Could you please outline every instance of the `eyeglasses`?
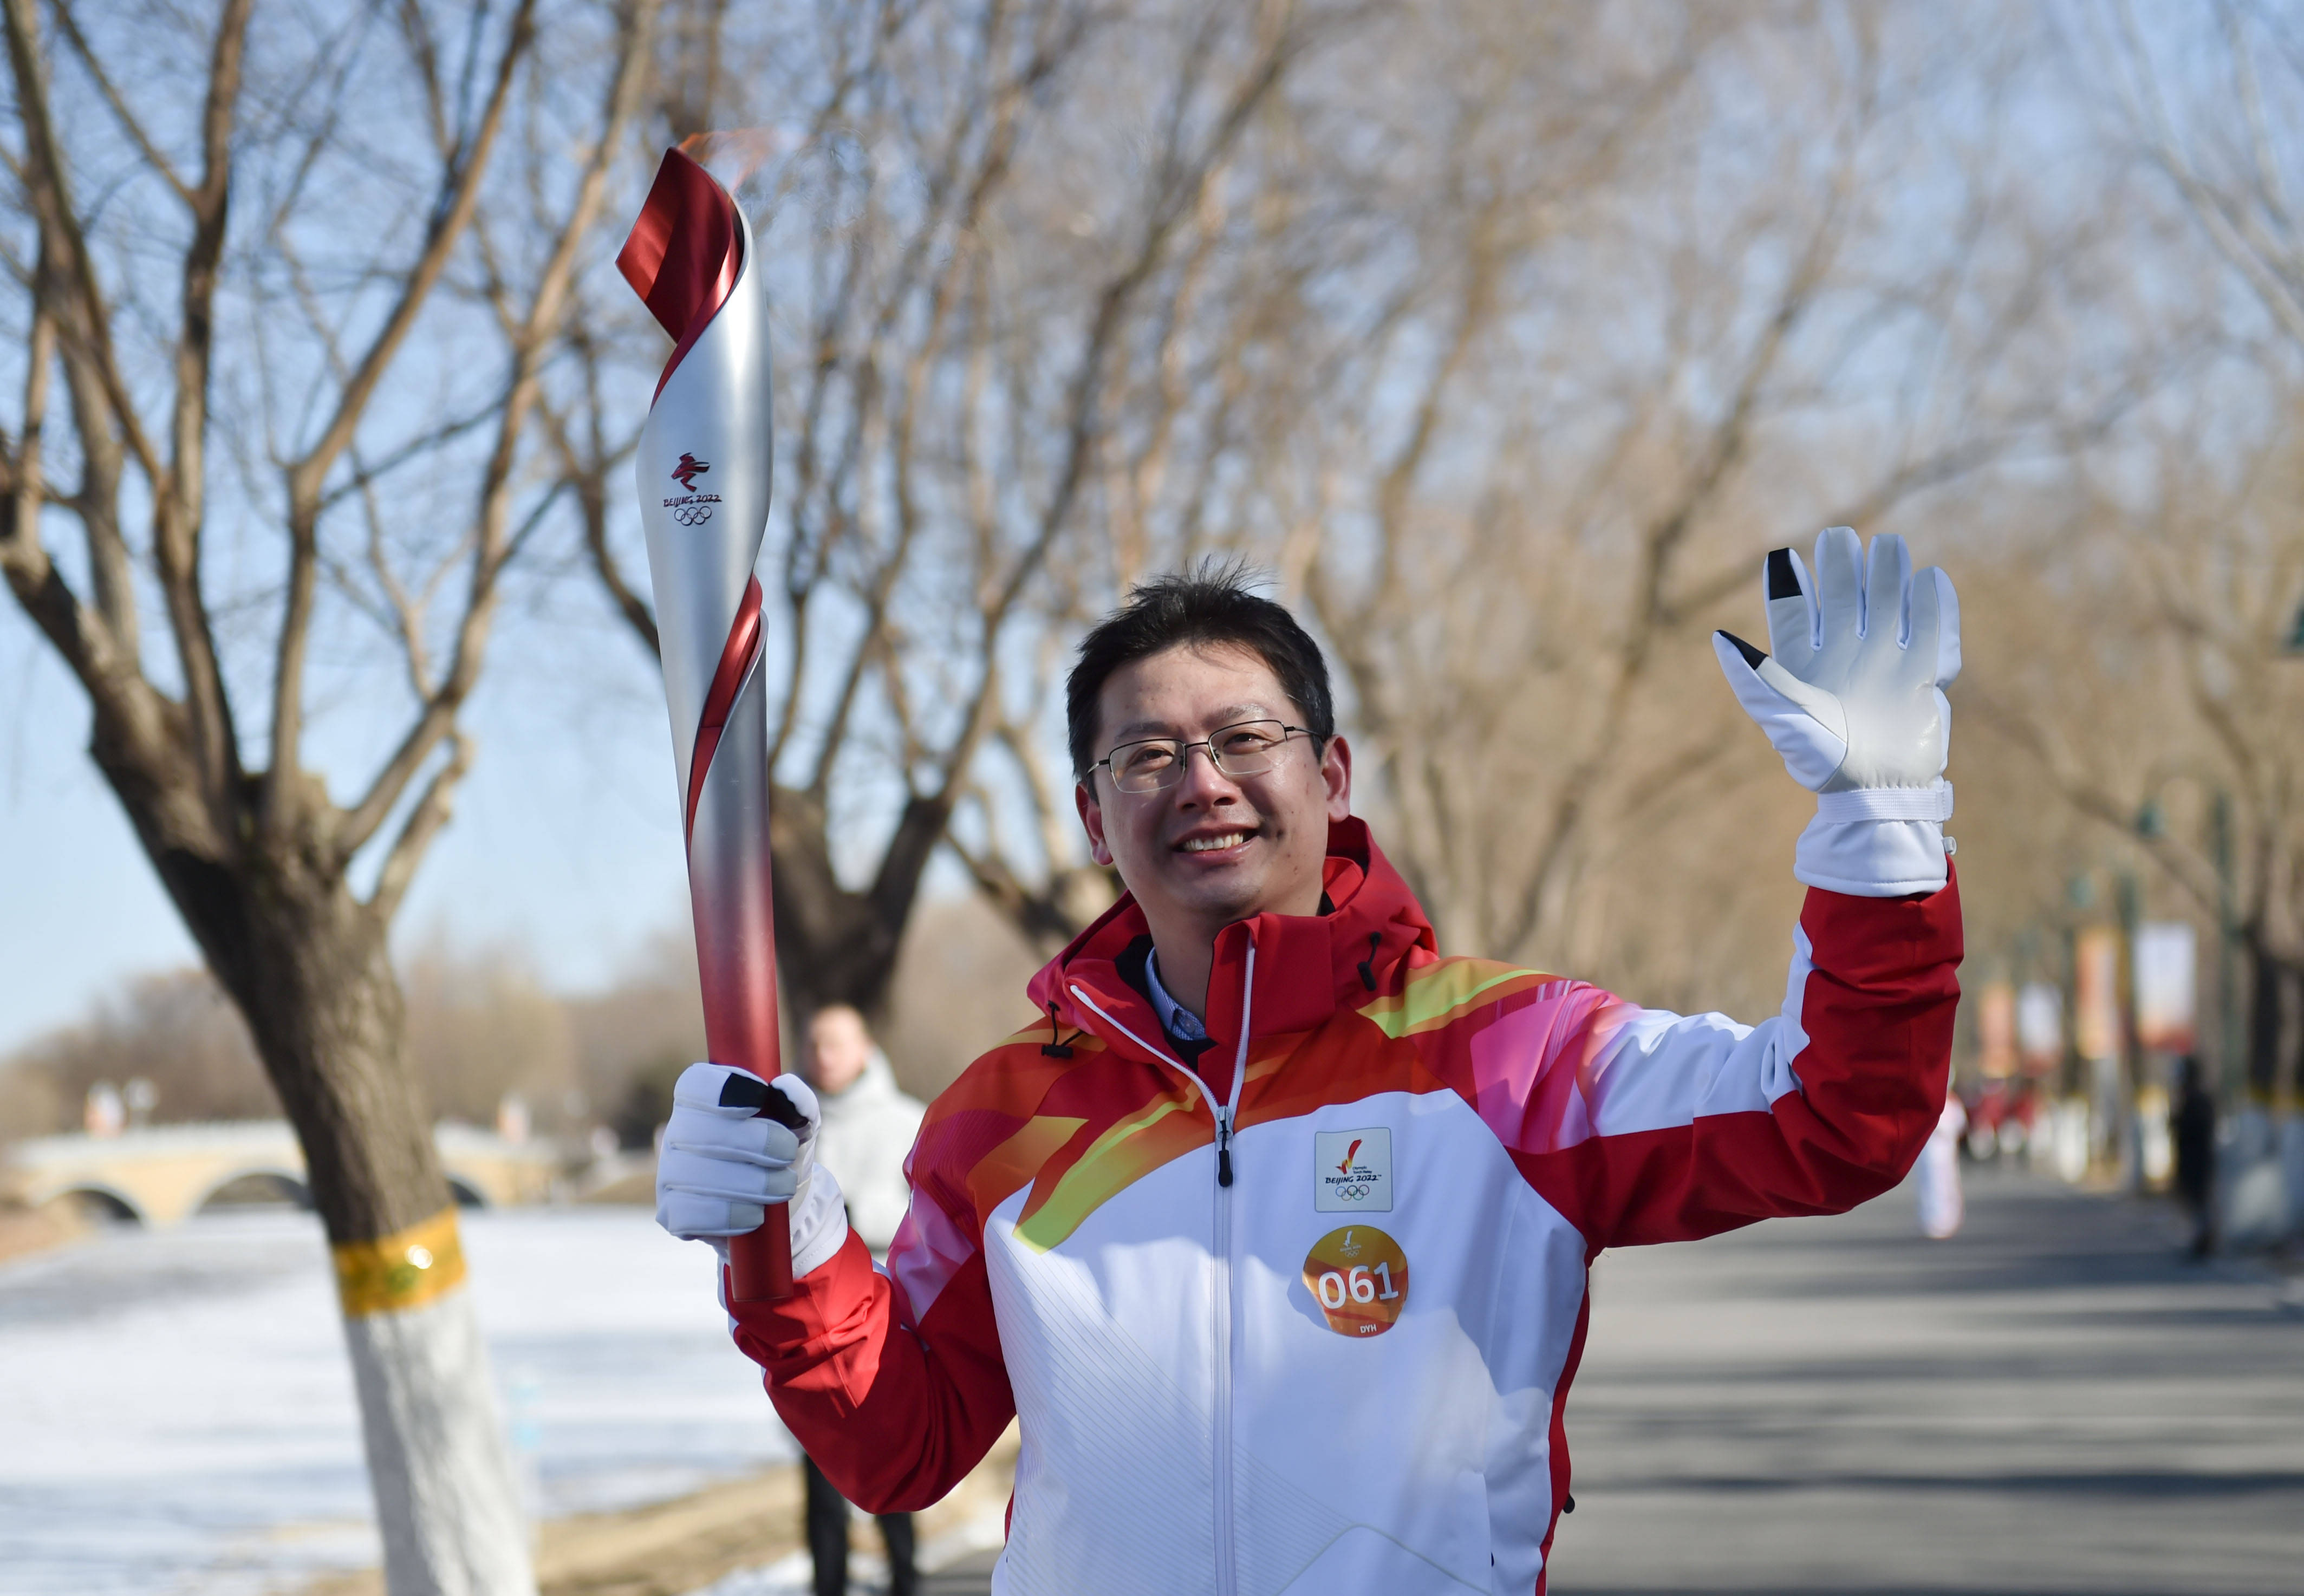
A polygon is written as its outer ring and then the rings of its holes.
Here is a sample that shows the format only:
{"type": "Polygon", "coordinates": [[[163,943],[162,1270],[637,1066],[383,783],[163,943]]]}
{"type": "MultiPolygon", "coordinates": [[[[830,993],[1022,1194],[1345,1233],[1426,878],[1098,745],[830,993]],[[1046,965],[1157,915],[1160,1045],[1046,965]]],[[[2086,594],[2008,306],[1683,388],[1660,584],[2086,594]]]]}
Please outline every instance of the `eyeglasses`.
{"type": "Polygon", "coordinates": [[[1226,776],[1245,777],[1271,771],[1281,747],[1292,734],[1315,735],[1308,729],[1273,720],[1257,720],[1220,728],[1203,739],[1151,739],[1120,745],[1089,768],[1104,767],[1109,771],[1117,790],[1128,793],[1148,793],[1173,786],[1183,777],[1192,748],[1207,748],[1215,769],[1226,776]]]}

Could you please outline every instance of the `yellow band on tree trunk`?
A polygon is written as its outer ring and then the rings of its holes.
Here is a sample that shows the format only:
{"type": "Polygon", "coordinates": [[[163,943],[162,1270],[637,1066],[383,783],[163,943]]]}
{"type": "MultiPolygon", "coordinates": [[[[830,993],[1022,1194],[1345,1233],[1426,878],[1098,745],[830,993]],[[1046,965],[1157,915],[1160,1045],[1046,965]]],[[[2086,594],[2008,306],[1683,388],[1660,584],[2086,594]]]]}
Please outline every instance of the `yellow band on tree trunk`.
{"type": "Polygon", "coordinates": [[[463,1282],[467,1269],[458,1231],[456,1210],[453,1204],[416,1225],[375,1240],[335,1245],[331,1249],[343,1309],[348,1318],[411,1309],[429,1304],[463,1282]]]}

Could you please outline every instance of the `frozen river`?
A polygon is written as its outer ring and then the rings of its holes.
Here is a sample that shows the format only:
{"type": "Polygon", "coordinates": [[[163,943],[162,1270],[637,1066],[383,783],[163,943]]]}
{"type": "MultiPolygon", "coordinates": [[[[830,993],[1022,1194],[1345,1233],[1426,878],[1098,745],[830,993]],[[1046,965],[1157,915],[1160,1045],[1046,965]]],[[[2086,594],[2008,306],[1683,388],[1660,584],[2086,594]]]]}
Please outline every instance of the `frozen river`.
{"type": "MultiPolygon", "coordinates": [[[[312,1572],[378,1560],[352,1392],[321,1232],[310,1215],[270,1212],[201,1218],[171,1231],[118,1231],[0,1267],[0,1591],[10,1596],[237,1596],[292,1589],[312,1572]]],[[[476,1300],[512,1435],[542,1516],[656,1500],[796,1456],[748,1364],[729,1342],[713,1290],[709,1252],[665,1237],[642,1209],[587,1207],[466,1213],[463,1223],[476,1300]]]]}

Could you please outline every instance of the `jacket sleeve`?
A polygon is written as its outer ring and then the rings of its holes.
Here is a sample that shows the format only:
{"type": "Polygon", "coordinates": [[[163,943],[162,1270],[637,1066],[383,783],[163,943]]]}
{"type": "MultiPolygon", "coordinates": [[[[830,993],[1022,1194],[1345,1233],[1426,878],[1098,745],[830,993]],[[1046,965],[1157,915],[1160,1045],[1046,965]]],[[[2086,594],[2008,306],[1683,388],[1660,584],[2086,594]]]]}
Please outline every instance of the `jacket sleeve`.
{"type": "Polygon", "coordinates": [[[798,1279],[796,1296],[783,1303],[734,1304],[723,1285],[737,1346],[765,1371],[767,1389],[780,1415],[810,1457],[848,1499],[873,1513],[916,1511],[939,1501],[987,1453],[1014,1414],[981,1249],[930,1193],[915,1182],[911,1208],[890,1250],[886,1273],[876,1267],[861,1238],[851,1230],[834,1257],[798,1279]]]}
{"type": "Polygon", "coordinates": [[[1962,935],[1955,878],[1936,891],[1903,897],[1861,897],[1811,887],[1799,921],[1783,1010],[1755,1027],[1715,1014],[1687,1017],[1639,1008],[1591,988],[1577,1021],[1558,1030],[1532,1066],[1539,1080],[1531,1098],[1550,1103],[1540,1136],[1522,1138],[1512,1155],[1531,1185],[1583,1233],[1591,1249],[1699,1237],[1774,1216],[1842,1212],[1895,1186],[1916,1159],[1945,1102],[1962,935]]]}

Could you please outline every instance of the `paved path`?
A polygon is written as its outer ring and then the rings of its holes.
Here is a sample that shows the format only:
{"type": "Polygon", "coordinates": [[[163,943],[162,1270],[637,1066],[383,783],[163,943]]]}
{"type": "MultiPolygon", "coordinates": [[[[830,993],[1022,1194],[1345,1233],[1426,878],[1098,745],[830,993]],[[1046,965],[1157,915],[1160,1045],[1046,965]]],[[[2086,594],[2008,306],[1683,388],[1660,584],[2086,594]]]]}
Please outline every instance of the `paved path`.
{"type": "Polygon", "coordinates": [[[1919,1238],[1909,1190],[1839,1219],[1775,1222],[1699,1245],[1608,1254],[1597,1267],[1591,1347],[1568,1406],[1579,1512],[1563,1521],[1554,1549],[1554,1592],[2034,1592],[2294,1595],[2304,1581],[2304,1300],[2245,1266],[2184,1262],[2165,1207],[2096,1196],[2017,1175],[1970,1177],[1969,1224],[1948,1243],[1919,1238]]]}
{"type": "MultiPolygon", "coordinates": [[[[2304,1590],[2304,1295],[2237,1264],[2184,1262],[2165,1210],[2013,1176],[1970,1177],[1969,1225],[1951,1242],[1919,1238],[1908,1191],[1839,1219],[1776,1222],[1699,1245],[1609,1254],[1596,1272],[1594,1327],[1568,1414],[1579,1512],[1563,1519],[1554,1549],[1553,1596],[1689,1596],[1699,1592],[1865,1592],[1871,1596],[2292,1596],[2304,1590]]],[[[929,1583],[932,1596],[975,1596],[988,1590],[988,1557],[929,1583]]]]}

